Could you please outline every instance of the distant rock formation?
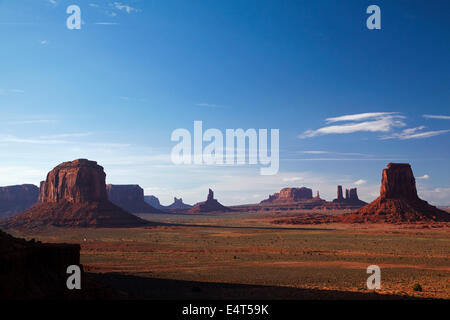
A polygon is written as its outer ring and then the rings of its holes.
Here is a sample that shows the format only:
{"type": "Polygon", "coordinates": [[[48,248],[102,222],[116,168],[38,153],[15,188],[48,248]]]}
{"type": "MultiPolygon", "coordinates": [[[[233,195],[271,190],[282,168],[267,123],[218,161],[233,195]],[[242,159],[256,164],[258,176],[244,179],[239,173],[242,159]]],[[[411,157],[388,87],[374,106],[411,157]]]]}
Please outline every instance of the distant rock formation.
{"type": "Polygon", "coordinates": [[[20,214],[1,223],[6,228],[30,228],[48,225],[63,227],[136,227],[149,223],[125,211],[119,207],[108,201],[105,180],[106,175],[102,167],[95,162],[84,159],[80,159],[70,162],[64,162],[48,173],[46,181],[41,183],[40,193],[37,204],[20,214]]]}
{"type": "Polygon", "coordinates": [[[332,201],[331,203],[326,203],[325,207],[337,209],[350,209],[359,208],[365,206],[367,203],[359,199],[357,192],[357,188],[346,189],[345,192],[345,199],[343,196],[343,189],[341,185],[337,185],[337,198],[332,201]]]}
{"type": "Polygon", "coordinates": [[[12,186],[0,187],[0,218],[8,218],[13,216],[27,209],[37,202],[38,197],[39,193],[39,189],[37,186],[30,184],[26,184],[22,185],[18,185],[12,186]]]}
{"type": "Polygon", "coordinates": [[[185,204],[182,199],[182,198],[177,199],[179,198],[174,197],[174,201],[171,205],[165,206],[161,205],[159,200],[156,196],[150,195],[152,196],[146,196],[144,197],[146,202],[156,208],[162,210],[187,210],[193,208],[193,206],[191,205],[185,204]]]}
{"type": "Polygon", "coordinates": [[[382,181],[380,191],[380,195],[376,200],[355,212],[341,216],[343,222],[359,223],[370,222],[402,223],[411,223],[425,221],[439,221],[450,222],[450,214],[435,207],[420,199],[417,194],[415,179],[410,164],[389,163],[382,173],[382,181]]]}
{"type": "Polygon", "coordinates": [[[295,202],[309,199],[313,199],[313,193],[311,189],[304,187],[299,188],[283,188],[279,193],[275,193],[272,195],[270,195],[268,199],[261,201],[261,204],[268,203],[282,203],[295,202]]]}
{"type": "Polygon", "coordinates": [[[215,212],[222,212],[233,211],[233,210],[220,204],[215,198],[214,200],[214,193],[210,188],[208,193],[207,200],[204,202],[197,203],[194,207],[187,211],[190,213],[196,213],[215,212]]]}
{"type": "Polygon", "coordinates": [[[343,201],[344,200],[343,195],[343,190],[341,185],[338,185],[337,188],[337,202],[343,201]]]}
{"type": "Polygon", "coordinates": [[[144,201],[144,190],[138,185],[116,185],[108,184],[106,187],[108,195],[108,200],[125,210],[132,213],[161,213],[162,211],[153,207],[144,201]]]}
{"type": "Polygon", "coordinates": [[[174,201],[171,205],[167,206],[167,209],[181,210],[185,210],[193,208],[193,206],[183,203],[183,202],[182,198],[176,199],[178,198],[174,197],[174,201]]]}
{"type": "Polygon", "coordinates": [[[152,195],[148,195],[150,196],[144,196],[144,201],[153,207],[160,210],[166,209],[166,207],[162,205],[161,205],[159,200],[156,196],[152,195]]]}

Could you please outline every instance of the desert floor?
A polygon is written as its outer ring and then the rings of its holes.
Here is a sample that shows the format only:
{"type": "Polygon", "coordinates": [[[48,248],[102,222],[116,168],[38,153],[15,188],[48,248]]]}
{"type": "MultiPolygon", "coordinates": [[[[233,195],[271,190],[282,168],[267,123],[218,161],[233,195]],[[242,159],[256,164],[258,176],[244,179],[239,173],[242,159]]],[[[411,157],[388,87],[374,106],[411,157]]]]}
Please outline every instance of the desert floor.
{"type": "Polygon", "coordinates": [[[270,223],[276,216],[266,213],[233,213],[229,214],[194,215],[145,214],[139,216],[152,221],[160,222],[161,226],[130,229],[62,229],[53,227],[25,234],[12,231],[14,235],[49,242],[81,243],[81,261],[85,269],[93,277],[138,298],[188,298],[240,299],[245,298],[287,299],[383,297],[380,293],[396,297],[433,298],[450,299],[450,228],[426,228],[410,226],[370,225],[277,225],[270,223]],[[381,268],[381,290],[377,290],[377,294],[370,293],[366,286],[367,275],[366,268],[373,263],[381,268]],[[423,292],[414,291],[413,287],[417,282],[423,287],[423,292]]]}

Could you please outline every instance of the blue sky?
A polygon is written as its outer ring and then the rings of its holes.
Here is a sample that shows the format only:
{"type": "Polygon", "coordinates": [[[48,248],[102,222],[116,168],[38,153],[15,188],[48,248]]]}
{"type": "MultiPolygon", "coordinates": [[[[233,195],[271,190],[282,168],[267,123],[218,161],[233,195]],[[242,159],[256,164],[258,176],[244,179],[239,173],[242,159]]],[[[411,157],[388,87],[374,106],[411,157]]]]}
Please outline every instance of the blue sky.
{"type": "Polygon", "coordinates": [[[217,198],[226,204],[250,203],[259,201],[285,186],[305,186],[321,191],[322,198],[333,199],[337,184],[357,188],[361,198],[371,202],[378,194],[382,168],[390,161],[411,163],[416,176],[420,195],[433,204],[450,204],[450,147],[450,3],[446,1],[237,1],[150,1],[0,0],[0,185],[39,183],[52,168],[62,161],[84,158],[98,161],[105,168],[108,183],[141,185],[147,194],[155,194],[167,205],[175,195],[191,203],[205,199],[208,187],[213,187],[217,198]],[[259,176],[259,166],[218,167],[214,166],[175,166],[170,161],[170,152],[175,143],[170,141],[171,132],[179,127],[193,130],[193,120],[202,120],[204,128],[263,128],[280,130],[280,172],[274,176],[259,176]],[[376,3],[381,9],[381,30],[367,30],[365,8],[376,3]],[[83,22],[80,30],[68,30],[66,8],[72,4],[79,5],[83,22]]]}

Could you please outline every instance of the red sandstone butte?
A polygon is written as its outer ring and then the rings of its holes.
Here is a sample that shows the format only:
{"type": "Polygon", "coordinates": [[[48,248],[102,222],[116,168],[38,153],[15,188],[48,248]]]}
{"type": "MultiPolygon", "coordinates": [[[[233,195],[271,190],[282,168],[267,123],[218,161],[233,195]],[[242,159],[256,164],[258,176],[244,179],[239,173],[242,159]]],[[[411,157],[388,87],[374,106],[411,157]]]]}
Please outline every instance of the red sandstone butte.
{"type": "Polygon", "coordinates": [[[304,187],[299,188],[284,188],[278,193],[274,193],[273,195],[269,195],[268,199],[261,201],[261,204],[268,203],[282,203],[295,202],[309,199],[313,199],[313,193],[311,189],[304,187]]]}
{"type": "Polygon", "coordinates": [[[373,222],[396,223],[435,222],[450,222],[450,214],[431,205],[418,197],[416,187],[415,179],[410,164],[389,163],[382,173],[382,181],[380,191],[380,195],[375,201],[352,213],[344,215],[338,218],[343,222],[358,223],[373,222]]]}
{"type": "Polygon", "coordinates": [[[108,200],[105,181],[106,175],[102,167],[95,162],[84,159],[79,159],[74,161],[60,164],[48,173],[46,181],[41,183],[40,193],[37,204],[24,212],[2,223],[5,228],[30,228],[48,225],[63,227],[137,227],[147,224],[147,222],[125,211],[108,200]]]}
{"type": "Polygon", "coordinates": [[[207,200],[204,202],[197,203],[194,207],[187,211],[190,213],[195,213],[214,212],[222,212],[233,211],[233,210],[220,204],[215,198],[214,200],[214,193],[210,188],[208,193],[207,200]]]}

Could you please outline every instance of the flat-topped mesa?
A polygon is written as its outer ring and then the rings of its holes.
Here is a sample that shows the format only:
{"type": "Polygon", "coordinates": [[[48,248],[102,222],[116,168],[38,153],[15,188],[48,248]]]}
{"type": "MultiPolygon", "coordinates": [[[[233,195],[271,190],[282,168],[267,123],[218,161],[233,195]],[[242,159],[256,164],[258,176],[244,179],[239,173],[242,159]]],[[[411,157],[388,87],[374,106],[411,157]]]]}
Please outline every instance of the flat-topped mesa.
{"type": "Polygon", "coordinates": [[[113,203],[125,210],[132,213],[161,213],[162,211],[153,207],[149,204],[145,202],[144,197],[144,190],[138,185],[117,185],[108,184],[106,187],[109,200],[113,203]]]}
{"type": "Polygon", "coordinates": [[[261,204],[266,203],[273,203],[282,202],[286,203],[291,202],[295,202],[313,199],[313,190],[305,187],[300,188],[285,188],[281,189],[279,193],[274,193],[273,195],[269,195],[268,199],[261,201],[261,204]]]}
{"type": "Polygon", "coordinates": [[[431,205],[418,197],[416,187],[415,180],[410,164],[404,164],[388,163],[387,168],[382,170],[382,181],[380,191],[380,196],[374,201],[355,212],[335,218],[343,222],[360,223],[370,222],[377,223],[381,222],[386,223],[410,223],[439,221],[442,222],[450,222],[450,214],[431,205]]]}
{"type": "Polygon", "coordinates": [[[383,169],[382,176],[382,181],[380,191],[380,196],[386,198],[392,198],[394,199],[399,198],[414,199],[418,199],[415,179],[410,165],[401,163],[389,163],[386,169],[383,169]]]}
{"type": "Polygon", "coordinates": [[[46,181],[41,183],[41,188],[38,203],[24,212],[1,223],[4,227],[9,228],[25,229],[50,225],[61,227],[135,227],[148,224],[148,222],[129,213],[108,200],[105,181],[106,175],[102,167],[95,162],[84,159],[80,159],[70,162],[65,162],[57,166],[48,173],[46,181]]]}
{"type": "Polygon", "coordinates": [[[210,188],[209,190],[206,202],[202,202],[198,203],[193,207],[187,211],[193,213],[214,212],[224,212],[233,211],[233,210],[229,208],[224,206],[217,201],[219,200],[214,199],[214,193],[210,188]]]}
{"type": "Polygon", "coordinates": [[[46,181],[41,183],[40,192],[38,202],[43,203],[55,203],[62,200],[74,203],[82,203],[90,201],[104,201],[108,200],[107,196],[105,180],[106,175],[102,167],[98,165],[96,161],[90,161],[86,159],[80,159],[70,162],[65,162],[57,166],[48,173],[46,181]]]}
{"type": "Polygon", "coordinates": [[[25,185],[20,185],[0,187],[0,218],[8,218],[13,216],[27,209],[36,203],[38,199],[39,193],[39,189],[37,186],[30,184],[23,184],[25,185]]]}

